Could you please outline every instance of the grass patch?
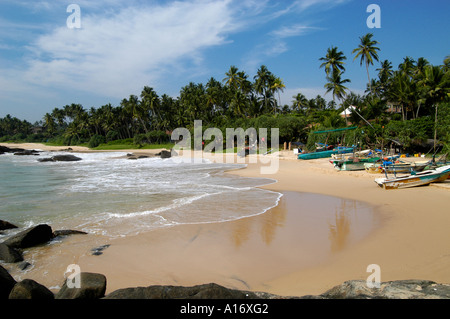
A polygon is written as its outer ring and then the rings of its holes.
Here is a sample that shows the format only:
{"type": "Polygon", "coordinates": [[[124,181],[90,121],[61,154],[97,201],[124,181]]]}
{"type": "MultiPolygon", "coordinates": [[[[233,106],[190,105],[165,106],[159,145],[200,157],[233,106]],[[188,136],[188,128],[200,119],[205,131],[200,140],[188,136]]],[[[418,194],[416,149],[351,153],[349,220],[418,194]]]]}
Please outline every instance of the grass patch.
{"type": "Polygon", "coordinates": [[[97,147],[91,149],[96,150],[116,150],[133,149],[137,149],[135,150],[142,149],[172,149],[175,144],[171,143],[159,144],[146,144],[142,146],[139,146],[132,143],[128,144],[129,143],[114,143],[110,142],[110,143],[101,144],[97,147]]]}

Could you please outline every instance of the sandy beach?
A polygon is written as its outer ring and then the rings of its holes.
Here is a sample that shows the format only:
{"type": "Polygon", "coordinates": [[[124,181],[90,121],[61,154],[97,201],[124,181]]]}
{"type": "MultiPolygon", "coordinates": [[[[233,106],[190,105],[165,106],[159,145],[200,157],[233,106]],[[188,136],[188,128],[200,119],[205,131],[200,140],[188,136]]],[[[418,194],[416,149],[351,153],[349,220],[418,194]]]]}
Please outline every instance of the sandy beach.
{"type": "MultiPolygon", "coordinates": [[[[120,288],[160,284],[185,286],[213,282],[229,287],[292,296],[323,293],[328,289],[347,280],[361,279],[366,280],[369,275],[366,268],[373,263],[379,265],[381,270],[381,281],[408,279],[425,279],[443,283],[450,283],[450,243],[449,185],[419,187],[400,190],[383,190],[374,183],[375,176],[362,171],[354,172],[335,171],[327,159],[303,161],[297,159],[290,150],[264,156],[264,160],[270,157],[279,164],[274,174],[261,174],[262,159],[256,155],[246,157],[247,168],[226,172],[240,176],[272,178],[277,182],[261,187],[284,194],[278,206],[260,215],[229,222],[185,225],[161,229],[136,236],[113,240],[101,256],[84,253],[71,261],[80,265],[82,271],[103,273],[108,279],[107,293],[120,288]],[[320,206],[336,200],[343,206],[342,211],[320,212],[320,206]]],[[[31,149],[54,150],[68,149],[35,144],[6,145],[31,149]]],[[[123,150],[127,152],[154,154],[157,150],[123,150]]],[[[75,236],[67,239],[68,246],[78,240],[75,236]]],[[[73,151],[90,151],[86,148],[72,147],[73,151]]],[[[234,154],[229,154],[230,160],[237,160],[234,154]]],[[[207,159],[212,156],[203,154],[207,159]]]]}

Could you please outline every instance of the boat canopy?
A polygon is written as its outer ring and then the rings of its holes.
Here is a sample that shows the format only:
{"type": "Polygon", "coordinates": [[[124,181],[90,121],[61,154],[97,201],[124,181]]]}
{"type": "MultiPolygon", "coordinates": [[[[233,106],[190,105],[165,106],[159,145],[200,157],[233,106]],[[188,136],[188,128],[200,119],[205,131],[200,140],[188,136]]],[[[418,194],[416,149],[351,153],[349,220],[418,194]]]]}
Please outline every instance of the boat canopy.
{"type": "Polygon", "coordinates": [[[348,130],[352,130],[357,128],[357,126],[352,127],[342,128],[328,130],[320,131],[316,131],[312,133],[314,134],[326,133],[335,132],[344,131],[348,130]]]}

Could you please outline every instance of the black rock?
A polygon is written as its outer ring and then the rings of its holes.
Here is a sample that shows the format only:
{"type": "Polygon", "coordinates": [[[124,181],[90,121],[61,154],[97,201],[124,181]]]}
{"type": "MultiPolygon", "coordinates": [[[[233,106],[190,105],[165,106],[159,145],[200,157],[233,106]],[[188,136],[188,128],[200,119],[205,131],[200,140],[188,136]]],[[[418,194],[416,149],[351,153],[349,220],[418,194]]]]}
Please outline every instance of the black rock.
{"type": "Polygon", "coordinates": [[[47,242],[53,238],[53,234],[52,230],[50,226],[45,224],[41,224],[23,231],[9,238],[5,241],[3,243],[13,248],[26,248],[42,244],[47,242]]]}
{"type": "Polygon", "coordinates": [[[162,150],[160,153],[161,158],[170,158],[172,156],[170,151],[162,150]]]}
{"type": "Polygon", "coordinates": [[[28,299],[49,300],[54,299],[54,295],[49,289],[33,280],[29,279],[26,279],[22,281],[15,284],[9,295],[9,299],[28,299]]]}
{"type": "Polygon", "coordinates": [[[55,161],[78,161],[83,160],[80,158],[70,154],[68,155],[56,155],[51,158],[55,161]]]}
{"type": "Polygon", "coordinates": [[[24,151],[15,152],[14,155],[19,156],[36,155],[34,156],[39,155],[39,151],[33,150],[22,150],[24,151]]]}
{"type": "Polygon", "coordinates": [[[10,152],[10,149],[8,147],[0,145],[0,153],[6,153],[10,152]]]}
{"type": "Polygon", "coordinates": [[[358,280],[351,280],[334,287],[321,295],[323,297],[327,299],[450,299],[450,285],[446,284],[437,284],[436,282],[425,280],[400,280],[380,283],[379,287],[369,288],[366,281],[358,280]]]}
{"type": "Polygon", "coordinates": [[[24,149],[14,148],[10,148],[5,146],[1,146],[0,144],[0,152],[7,153],[17,152],[24,151],[24,149]]]}
{"type": "Polygon", "coordinates": [[[0,220],[0,230],[2,230],[18,228],[18,227],[6,221],[0,220]]]}
{"type": "Polygon", "coordinates": [[[210,283],[208,284],[198,285],[190,287],[174,286],[158,286],[160,285],[145,287],[141,287],[120,289],[110,293],[104,299],[258,299],[263,298],[252,292],[236,290],[227,288],[214,283],[210,283]]]}
{"type": "Polygon", "coordinates": [[[0,260],[2,260],[6,263],[14,263],[18,262],[23,261],[23,257],[20,252],[13,248],[3,243],[0,243],[0,260]]]}
{"type": "Polygon", "coordinates": [[[33,265],[31,264],[30,263],[26,261],[23,261],[18,264],[18,268],[23,271],[24,270],[33,265]]]}
{"type": "MultiPolygon", "coordinates": [[[[55,296],[56,299],[96,299],[103,298],[106,290],[106,277],[102,274],[82,272],[78,275],[80,275],[80,288],[72,287],[72,288],[67,285],[67,279],[64,283],[61,289],[55,296]]],[[[74,279],[74,280],[76,284],[76,279],[74,279]]]]}
{"type": "Polygon", "coordinates": [[[86,232],[75,230],[56,230],[53,232],[53,236],[55,237],[60,236],[65,236],[79,234],[87,234],[86,232]]]}
{"type": "Polygon", "coordinates": [[[74,161],[78,161],[82,160],[82,159],[73,155],[69,154],[65,155],[57,155],[53,156],[50,158],[46,158],[38,159],[39,162],[50,162],[63,161],[67,161],[71,162],[74,161]]]}
{"type": "Polygon", "coordinates": [[[104,250],[110,246],[109,244],[107,244],[91,249],[92,253],[92,255],[97,255],[95,256],[103,254],[103,250],[104,250]]]}
{"type": "Polygon", "coordinates": [[[7,270],[1,266],[0,267],[0,299],[8,299],[10,293],[14,286],[15,286],[16,282],[13,277],[9,274],[7,270]]]}

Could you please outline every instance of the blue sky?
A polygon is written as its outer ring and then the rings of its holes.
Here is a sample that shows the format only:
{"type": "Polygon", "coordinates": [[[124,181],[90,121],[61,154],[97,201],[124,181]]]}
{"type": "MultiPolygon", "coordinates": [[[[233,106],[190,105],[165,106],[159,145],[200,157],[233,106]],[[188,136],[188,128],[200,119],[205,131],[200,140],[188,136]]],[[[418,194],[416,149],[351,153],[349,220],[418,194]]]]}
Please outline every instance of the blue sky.
{"type": "MultiPolygon", "coordinates": [[[[370,32],[379,43],[381,61],[387,59],[393,63],[395,69],[406,55],[416,59],[424,56],[431,64],[439,65],[450,52],[449,22],[450,0],[299,0],[295,1],[243,0],[154,1],[134,0],[123,1],[117,0],[0,0],[0,118],[7,114],[31,121],[41,120],[45,113],[70,103],[80,103],[86,109],[110,103],[116,105],[131,94],[139,95],[145,85],[153,87],[159,95],[166,94],[176,97],[182,87],[190,82],[206,83],[211,76],[221,81],[231,64],[246,72],[252,80],[259,66],[265,64],[271,72],[283,79],[286,86],[281,98],[283,103],[291,104],[292,96],[300,92],[310,98],[324,94],[325,75],[319,60],[331,46],[336,46],[347,56],[345,77],[352,81],[347,85],[353,92],[363,94],[367,80],[366,70],[354,58],[352,50],[358,46],[360,37],[370,32]],[[381,10],[381,28],[368,29],[366,21],[370,14],[366,11],[368,4],[378,4],[381,10]],[[70,4],[77,4],[81,10],[81,28],[68,28],[66,22],[71,13],[66,10],[70,4]]],[[[372,77],[376,77],[376,69],[380,66],[377,62],[369,70],[372,77]]],[[[332,98],[329,94],[324,96],[328,100],[332,98]]]]}

